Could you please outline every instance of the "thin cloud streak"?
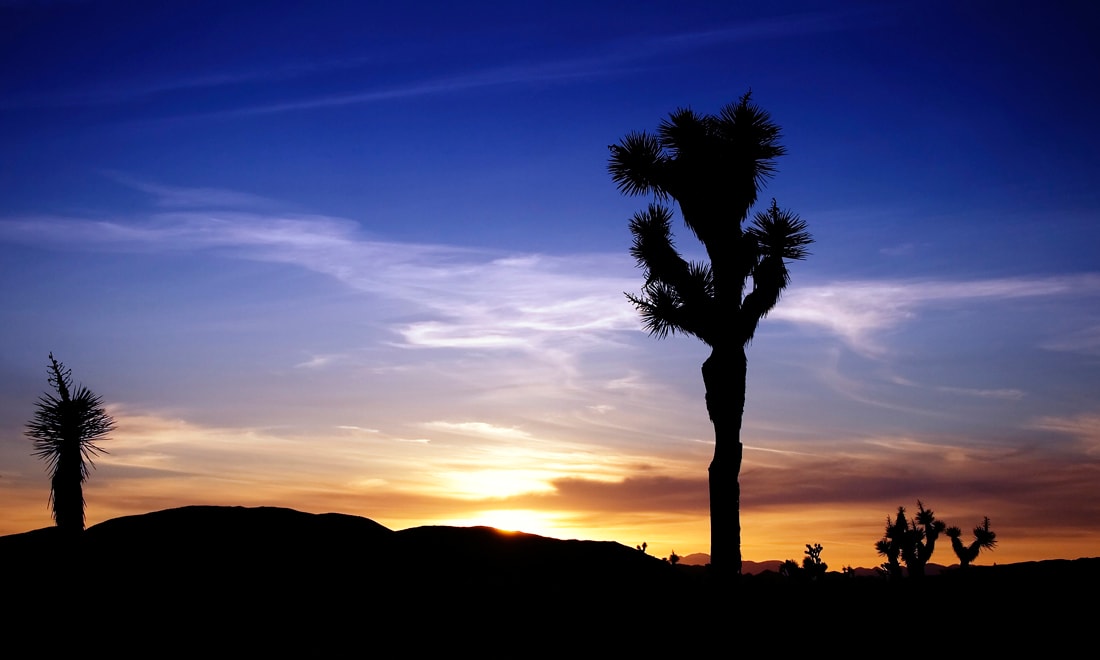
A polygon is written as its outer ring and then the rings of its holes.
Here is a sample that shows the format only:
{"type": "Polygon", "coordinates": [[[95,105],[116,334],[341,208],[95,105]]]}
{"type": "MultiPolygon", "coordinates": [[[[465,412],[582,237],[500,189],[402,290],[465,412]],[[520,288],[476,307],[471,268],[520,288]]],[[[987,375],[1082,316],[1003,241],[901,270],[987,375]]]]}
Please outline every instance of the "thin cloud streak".
{"type": "Polygon", "coordinates": [[[615,264],[626,274],[633,270],[625,256],[583,255],[569,256],[511,255],[446,246],[375,241],[361,237],[356,222],[323,216],[272,216],[235,212],[187,212],[155,214],[141,221],[100,221],[65,218],[31,218],[8,220],[0,224],[0,237],[21,242],[72,248],[147,252],[205,250],[251,260],[286,263],[335,278],[355,290],[400,301],[425,311],[430,318],[397,326],[393,329],[409,348],[505,348],[536,351],[547,349],[547,340],[591,342],[594,335],[639,329],[638,321],[620,293],[635,286],[633,278],[610,276],[615,264]]]}
{"type": "MultiPolygon", "coordinates": [[[[672,52],[693,51],[725,44],[850,29],[854,12],[818,12],[747,22],[707,31],[645,36],[616,40],[602,52],[588,57],[553,59],[506,67],[496,67],[442,75],[391,86],[345,93],[334,93],[283,101],[161,118],[173,120],[262,115],[367,104],[412,98],[460,93],[473,90],[514,85],[590,79],[642,72],[647,68],[643,63],[672,52]]],[[[357,57],[337,60],[289,64],[260,71],[218,71],[155,81],[122,81],[97,87],[54,94],[10,98],[0,103],[0,110],[109,105],[117,105],[174,92],[201,91],[235,86],[279,83],[343,69],[358,69],[369,63],[371,58],[357,57]]],[[[392,68],[401,64],[389,63],[392,68]]]]}
{"type": "Polygon", "coordinates": [[[466,435],[470,435],[515,441],[520,440],[532,440],[531,434],[518,428],[512,427],[502,427],[484,422],[464,422],[456,423],[439,421],[423,423],[424,428],[433,430],[466,435]]]}
{"type": "Polygon", "coordinates": [[[708,46],[765,38],[774,38],[846,28],[838,22],[839,15],[816,13],[768,20],[755,21],[725,29],[632,39],[600,55],[584,58],[573,58],[483,70],[441,77],[432,80],[384,89],[341,95],[336,95],[226,111],[221,115],[242,115],[263,114],[360,104],[423,96],[457,93],[482,88],[521,84],[597,78],[640,71],[630,63],[653,59],[662,52],[695,50],[708,46]]]}
{"type": "Polygon", "coordinates": [[[1022,390],[1010,388],[987,390],[970,388],[950,387],[938,387],[937,390],[945,393],[984,398],[1016,401],[1021,399],[1026,395],[1022,390]]]}
{"type": "Polygon", "coordinates": [[[785,38],[805,35],[854,29],[865,26],[871,14],[865,11],[850,11],[814,12],[748,21],[740,24],[711,30],[656,37],[649,40],[648,46],[656,50],[685,50],[741,42],[785,38]]]}
{"type": "Polygon", "coordinates": [[[773,38],[850,28],[841,24],[842,14],[814,13],[760,21],[710,31],[641,37],[627,41],[623,40],[604,53],[582,58],[572,58],[532,63],[521,66],[501,67],[443,76],[434,79],[386,88],[347,94],[338,94],[215,112],[197,116],[248,116],[364,104],[410,98],[458,93],[478,89],[523,84],[576,80],[585,80],[644,71],[637,64],[668,52],[694,50],[717,45],[759,39],[773,38]]]}
{"type": "Polygon", "coordinates": [[[595,78],[617,74],[625,70],[613,65],[611,60],[570,60],[524,67],[506,67],[442,77],[431,80],[375,90],[346,94],[337,94],[284,102],[240,108],[188,116],[189,118],[251,116],[365,104],[411,98],[451,94],[487,88],[524,84],[595,78]]]}
{"type": "Polygon", "coordinates": [[[284,207],[285,204],[272,199],[248,193],[216,188],[202,188],[171,186],[150,182],[130,176],[124,173],[105,169],[102,174],[117,183],[149,195],[153,198],[157,207],[184,209],[204,209],[217,208],[223,210],[229,208],[251,209],[284,207]]]}
{"type": "Polygon", "coordinates": [[[881,355],[887,350],[877,339],[878,334],[916,318],[922,310],[956,302],[1000,301],[1032,297],[1087,297],[1100,296],[1100,272],[1066,275],[1004,278],[964,281],[936,280],[895,280],[843,281],[795,288],[785,295],[783,303],[770,313],[771,318],[826,330],[842,339],[852,349],[871,356],[881,355]]]}
{"type": "Polygon", "coordinates": [[[299,63],[268,67],[262,70],[199,73],[151,81],[131,80],[115,81],[98,87],[79,89],[51,94],[25,95],[11,96],[0,102],[0,110],[62,108],[121,104],[173,92],[196,90],[207,91],[214,88],[274,82],[281,82],[337,70],[358,68],[369,62],[368,58],[355,58],[299,63]]]}
{"type": "Polygon", "coordinates": [[[1096,356],[1100,356],[1100,325],[1093,325],[1069,333],[1065,336],[1043,342],[1040,346],[1047,350],[1068,352],[1096,356]]]}

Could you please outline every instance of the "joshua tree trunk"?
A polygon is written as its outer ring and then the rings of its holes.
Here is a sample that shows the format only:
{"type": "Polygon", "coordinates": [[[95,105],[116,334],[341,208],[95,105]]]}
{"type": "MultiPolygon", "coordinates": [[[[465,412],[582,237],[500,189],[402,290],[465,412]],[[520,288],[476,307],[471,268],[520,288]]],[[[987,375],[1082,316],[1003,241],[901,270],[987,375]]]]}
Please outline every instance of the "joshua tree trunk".
{"type": "MultiPolygon", "coordinates": [[[[84,528],[84,501],[82,491],[82,456],[79,436],[75,437],[73,429],[64,429],[62,433],[64,437],[58,455],[55,473],[51,481],[55,520],[58,527],[69,533],[80,533],[84,528]]],[[[65,401],[65,405],[71,405],[70,401],[65,401]]]]}
{"type": "Polygon", "coordinates": [[[961,567],[965,568],[970,564],[971,556],[970,549],[963,545],[958,535],[951,535],[951,543],[954,552],[960,561],[961,567]]]}
{"type": "Polygon", "coordinates": [[[715,429],[715,451],[709,470],[709,482],[711,517],[711,565],[720,575],[741,574],[741,543],[739,474],[743,455],[743,447],[740,436],[744,408],[747,371],[747,360],[743,346],[725,350],[715,347],[702,367],[708,413],[715,429]]]}

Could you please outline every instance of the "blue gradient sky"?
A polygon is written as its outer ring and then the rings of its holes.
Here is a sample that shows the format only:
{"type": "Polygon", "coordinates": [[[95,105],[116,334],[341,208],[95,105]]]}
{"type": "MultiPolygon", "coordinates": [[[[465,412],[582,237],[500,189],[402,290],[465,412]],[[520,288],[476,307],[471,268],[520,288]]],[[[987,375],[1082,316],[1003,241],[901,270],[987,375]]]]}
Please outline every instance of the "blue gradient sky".
{"type": "MultiPolygon", "coordinates": [[[[275,505],[359,514],[396,529],[422,524],[490,524],[561,537],[646,542],[659,557],[708,550],[706,467],[713,449],[699,369],[707,351],[697,340],[648,338],[624,295],[642,284],[629,255],[628,218],[648,200],[620,197],[606,172],[607,147],[631,130],[650,130],[679,105],[713,113],[748,90],[783,128],[788,153],[763,195],[802,215],[816,239],[810,259],[793,265],[793,284],[751,344],[742,509],[746,560],[800,558],[806,542],[821,542],[830,565],[872,565],[886,515],[920,498],[949,523],[968,529],[989,515],[1002,543],[987,562],[1100,555],[1100,245],[1099,12],[1091,3],[929,2],[633,3],[459,3],[0,1],[0,500],[0,534],[49,526],[48,479],[21,432],[45,383],[50,351],[107,401],[119,425],[86,489],[89,522],[185,504],[275,505]]],[[[681,249],[700,254],[690,234],[680,231],[681,249]]]]}

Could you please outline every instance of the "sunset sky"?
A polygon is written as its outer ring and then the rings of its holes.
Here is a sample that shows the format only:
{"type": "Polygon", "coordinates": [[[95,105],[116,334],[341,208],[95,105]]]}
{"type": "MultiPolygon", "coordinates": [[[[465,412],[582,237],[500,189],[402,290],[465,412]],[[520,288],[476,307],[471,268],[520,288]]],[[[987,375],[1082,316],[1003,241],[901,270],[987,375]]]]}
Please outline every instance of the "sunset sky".
{"type": "MultiPolygon", "coordinates": [[[[1100,4],[1085,2],[635,2],[345,2],[0,0],[0,535],[50,526],[48,475],[23,432],[45,383],[50,351],[105,401],[117,425],[85,489],[88,522],[191,504],[271,506],[362,515],[396,530],[425,524],[490,525],[558,537],[617,541],[662,556],[709,551],[707,468],[714,446],[699,369],[708,349],[694,337],[650,338],[624,295],[643,284],[629,253],[628,219],[651,200],[620,196],[606,171],[609,145],[685,106],[710,114],[747,92],[773,115],[788,151],[761,197],[799,213],[816,239],[810,258],[792,265],[792,284],[749,348],[742,511],[744,559],[801,559],[806,543],[821,543],[829,566],[875,566],[886,516],[919,500],[965,534],[988,515],[1000,545],[977,563],[1100,556],[1100,4]]],[[[702,250],[677,219],[677,244],[692,257],[702,250]]],[[[945,542],[932,561],[955,562],[945,542]]]]}

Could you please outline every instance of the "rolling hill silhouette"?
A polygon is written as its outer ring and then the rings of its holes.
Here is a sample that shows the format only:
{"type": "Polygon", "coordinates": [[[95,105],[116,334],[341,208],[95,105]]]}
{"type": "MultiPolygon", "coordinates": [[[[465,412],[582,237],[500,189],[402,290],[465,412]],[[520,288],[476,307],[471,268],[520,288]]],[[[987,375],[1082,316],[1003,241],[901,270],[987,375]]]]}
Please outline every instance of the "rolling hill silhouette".
{"type": "MultiPolygon", "coordinates": [[[[1087,612],[1077,602],[1090,603],[1100,582],[1100,558],[975,567],[907,583],[831,574],[821,583],[798,583],[770,571],[721,584],[702,566],[675,566],[618,543],[556,539],[483,527],[427,526],[395,531],[366,518],[335,513],[315,514],[270,507],[189,506],[104,521],[69,541],[54,527],[0,537],[0,564],[6,571],[2,592],[11,632],[42,623],[41,615],[69,605],[106,615],[129,631],[129,642],[139,646],[154,638],[218,644],[222,650],[282,649],[288,643],[335,649],[397,631],[424,630],[421,644],[477,645],[471,631],[491,629],[498,636],[553,645],[597,641],[675,640],[682,645],[709,638],[687,634],[717,627],[758,635],[782,635],[793,628],[819,645],[850,642],[853,629],[891,628],[923,612],[969,612],[980,602],[982,616],[1017,635],[1041,632],[1056,624],[1064,641],[1088,630],[1073,623],[1087,612]]],[[[975,631],[962,615],[942,619],[941,635],[975,631]]]]}
{"type": "MultiPolygon", "coordinates": [[[[375,590],[383,588],[399,590],[422,583],[451,588],[477,585],[479,589],[520,587],[558,593],[579,584],[604,584],[621,588],[631,581],[668,581],[673,574],[671,567],[661,560],[614,542],[562,540],[484,527],[425,526],[395,532],[367,518],[334,513],[310,514],[286,508],[190,506],[108,520],[88,528],[79,543],[81,557],[118,585],[147,584],[148,575],[189,588],[225,580],[284,588],[326,584],[326,580],[370,582],[375,590]]],[[[0,538],[0,560],[9,565],[55,557],[59,564],[67,550],[59,530],[52,527],[0,538]]]]}

